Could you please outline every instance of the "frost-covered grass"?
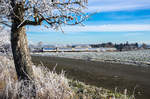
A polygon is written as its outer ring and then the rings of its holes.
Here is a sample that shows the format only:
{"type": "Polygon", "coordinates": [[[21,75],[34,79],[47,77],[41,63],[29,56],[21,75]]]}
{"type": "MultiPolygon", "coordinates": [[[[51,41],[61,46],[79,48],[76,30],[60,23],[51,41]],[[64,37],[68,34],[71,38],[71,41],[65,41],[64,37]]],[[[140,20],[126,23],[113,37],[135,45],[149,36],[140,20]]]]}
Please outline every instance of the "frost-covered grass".
{"type": "MultiPolygon", "coordinates": [[[[102,88],[98,88],[93,86],[87,85],[86,85],[83,83],[78,81],[68,80],[65,76],[64,72],[58,74],[54,71],[50,71],[46,68],[43,66],[33,66],[35,80],[33,81],[36,87],[36,99],[134,99],[134,98],[133,94],[130,98],[127,94],[127,90],[122,94],[121,94],[118,92],[113,92],[109,90],[102,88]]],[[[8,55],[7,58],[5,54],[1,54],[0,57],[0,99],[17,99],[20,94],[23,95],[22,98],[23,99],[31,99],[31,93],[30,93],[27,91],[32,89],[31,85],[28,87],[20,88],[22,83],[24,83],[24,81],[18,81],[17,78],[14,66],[13,60],[8,55]]]]}
{"type": "MultiPolygon", "coordinates": [[[[62,73],[58,75],[57,73],[53,71],[51,72],[47,69],[43,67],[39,67],[33,66],[34,74],[35,79],[34,79],[33,83],[34,81],[36,88],[36,97],[39,99],[72,99],[72,98],[74,94],[68,83],[68,81],[65,77],[63,71],[62,73]]],[[[24,90],[20,89],[21,83],[23,83],[23,81],[18,81],[17,78],[15,71],[14,65],[12,60],[9,59],[4,56],[0,56],[0,91],[3,97],[1,98],[11,99],[15,99],[19,94],[24,95],[22,96],[26,99],[29,99],[30,97],[30,93],[26,94],[26,92],[24,92],[28,90],[28,88],[24,88],[24,90]]],[[[29,86],[29,89],[33,87],[29,86]]]]}
{"type": "Polygon", "coordinates": [[[119,63],[126,64],[130,64],[139,65],[146,66],[150,65],[150,50],[139,50],[135,51],[131,51],[117,52],[72,52],[56,53],[35,53],[32,55],[40,55],[49,56],[64,57],[68,58],[81,59],[89,60],[94,61],[114,62],[119,63]]]}

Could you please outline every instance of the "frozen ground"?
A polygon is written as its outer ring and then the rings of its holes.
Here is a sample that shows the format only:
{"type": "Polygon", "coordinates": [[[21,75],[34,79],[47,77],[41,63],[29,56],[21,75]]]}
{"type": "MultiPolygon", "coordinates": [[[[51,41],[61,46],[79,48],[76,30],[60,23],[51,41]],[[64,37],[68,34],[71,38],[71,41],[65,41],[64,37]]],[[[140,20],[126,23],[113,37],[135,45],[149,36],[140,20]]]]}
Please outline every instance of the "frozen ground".
{"type": "Polygon", "coordinates": [[[31,55],[35,55],[50,56],[61,57],[70,58],[77,59],[81,59],[93,61],[99,61],[116,63],[127,64],[131,64],[141,66],[149,66],[150,64],[150,50],[139,50],[137,51],[133,51],[117,52],[68,52],[54,53],[50,52],[52,53],[44,52],[46,53],[35,53],[31,55]]]}

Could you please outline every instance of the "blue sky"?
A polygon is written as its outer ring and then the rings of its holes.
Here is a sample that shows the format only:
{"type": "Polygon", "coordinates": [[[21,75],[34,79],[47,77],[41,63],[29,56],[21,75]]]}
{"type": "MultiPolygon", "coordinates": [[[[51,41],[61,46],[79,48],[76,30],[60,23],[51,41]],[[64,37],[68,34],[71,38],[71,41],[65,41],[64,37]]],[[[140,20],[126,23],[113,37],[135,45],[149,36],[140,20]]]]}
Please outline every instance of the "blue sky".
{"type": "Polygon", "coordinates": [[[84,21],[85,26],[79,26],[81,25],[70,27],[72,26],[66,26],[62,28],[65,32],[64,34],[60,31],[56,31],[49,29],[45,28],[44,26],[28,27],[27,31],[28,37],[30,43],[36,43],[40,41],[50,44],[78,44],[97,43],[110,42],[119,43],[128,41],[131,42],[147,43],[150,44],[150,0],[89,0],[88,8],[87,12],[94,13],[92,12],[97,12],[96,14],[92,16],[85,22],[84,21]]]}

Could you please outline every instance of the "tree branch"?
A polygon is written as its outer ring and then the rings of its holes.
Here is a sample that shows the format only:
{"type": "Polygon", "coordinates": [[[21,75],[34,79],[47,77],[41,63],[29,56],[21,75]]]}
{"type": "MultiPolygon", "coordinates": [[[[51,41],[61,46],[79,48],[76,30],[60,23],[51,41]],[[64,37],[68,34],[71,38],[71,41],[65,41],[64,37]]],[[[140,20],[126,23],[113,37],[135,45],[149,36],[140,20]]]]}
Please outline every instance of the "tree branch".
{"type": "Polygon", "coordinates": [[[42,23],[42,21],[46,21],[47,23],[51,25],[55,23],[60,23],[56,21],[54,22],[48,20],[59,18],[67,18],[71,20],[72,20],[74,19],[70,16],[64,16],[66,15],[59,16],[55,16],[46,18],[41,14],[39,15],[43,18],[39,18],[38,21],[33,21],[27,20],[20,26],[31,25],[41,25],[42,23]]]}
{"type": "Polygon", "coordinates": [[[26,20],[21,26],[30,25],[41,25],[41,24],[43,20],[37,22],[35,21],[26,20]]]}
{"type": "Polygon", "coordinates": [[[4,21],[0,21],[0,24],[2,24],[6,26],[10,27],[12,26],[8,24],[4,21]]]}

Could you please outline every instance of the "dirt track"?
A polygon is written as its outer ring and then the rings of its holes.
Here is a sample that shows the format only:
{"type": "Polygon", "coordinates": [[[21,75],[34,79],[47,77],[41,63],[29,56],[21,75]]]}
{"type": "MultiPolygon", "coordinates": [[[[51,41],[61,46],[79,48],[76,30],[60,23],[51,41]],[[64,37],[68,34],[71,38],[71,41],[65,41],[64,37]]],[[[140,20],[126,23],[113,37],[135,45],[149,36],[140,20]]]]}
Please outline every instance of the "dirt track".
{"type": "Polygon", "coordinates": [[[111,63],[97,62],[82,60],[73,59],[63,58],[54,57],[46,56],[32,56],[33,62],[37,64],[41,63],[41,62],[46,66],[51,69],[53,69],[57,63],[56,71],[59,72],[63,69],[66,73],[67,77],[85,82],[85,83],[93,85],[110,89],[115,90],[115,87],[117,87],[119,91],[121,91],[126,88],[127,88],[130,94],[132,93],[135,87],[136,87],[136,99],[150,99],[150,67],[142,67],[136,66],[111,63]]]}

